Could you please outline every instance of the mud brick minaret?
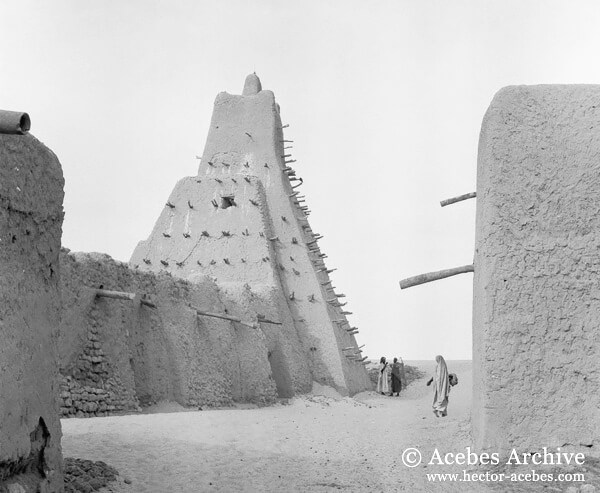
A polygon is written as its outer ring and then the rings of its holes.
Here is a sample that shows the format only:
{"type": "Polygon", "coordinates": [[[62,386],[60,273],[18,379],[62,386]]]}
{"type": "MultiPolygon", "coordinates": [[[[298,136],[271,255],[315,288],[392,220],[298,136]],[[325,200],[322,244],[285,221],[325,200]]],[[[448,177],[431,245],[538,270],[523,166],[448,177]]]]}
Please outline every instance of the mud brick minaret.
{"type": "Polygon", "coordinates": [[[232,313],[258,319],[261,315],[280,321],[283,325],[259,324],[267,341],[269,359],[279,395],[286,396],[309,391],[313,381],[332,386],[345,395],[371,388],[354,335],[357,331],[347,321],[343,294],[335,292],[318,243],[319,236],[313,232],[307,218],[307,209],[298,188],[303,183],[292,168],[287,140],[284,136],[279,107],[271,91],[262,90],[260,79],[252,73],[247,77],[242,95],[219,94],[216,99],[210,129],[197,176],[184,178],[175,187],[149,238],[137,245],[130,262],[141,270],[164,271],[191,281],[206,276],[214,277],[232,302],[232,313]]]}

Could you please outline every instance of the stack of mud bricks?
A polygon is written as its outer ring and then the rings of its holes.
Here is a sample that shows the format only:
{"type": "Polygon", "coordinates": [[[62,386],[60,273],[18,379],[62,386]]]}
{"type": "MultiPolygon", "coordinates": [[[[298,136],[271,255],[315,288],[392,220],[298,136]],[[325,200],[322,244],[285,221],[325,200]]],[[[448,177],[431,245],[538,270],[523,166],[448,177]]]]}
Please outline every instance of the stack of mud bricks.
{"type": "Polygon", "coordinates": [[[61,415],[65,417],[84,417],[105,416],[126,411],[135,411],[139,409],[139,405],[135,395],[125,389],[117,375],[109,375],[109,363],[100,343],[97,328],[91,327],[88,333],[88,340],[82,353],[77,360],[76,366],[72,371],[72,375],[63,376],[60,395],[61,415]]]}

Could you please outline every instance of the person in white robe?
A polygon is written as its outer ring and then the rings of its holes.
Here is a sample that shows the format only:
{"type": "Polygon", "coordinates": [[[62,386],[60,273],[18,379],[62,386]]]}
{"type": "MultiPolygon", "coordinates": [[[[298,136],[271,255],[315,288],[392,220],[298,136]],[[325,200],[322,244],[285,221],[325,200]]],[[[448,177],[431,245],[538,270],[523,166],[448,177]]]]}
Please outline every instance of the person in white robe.
{"type": "Polygon", "coordinates": [[[387,362],[385,357],[381,357],[379,367],[378,379],[377,384],[377,392],[382,393],[380,394],[385,394],[389,393],[389,385],[388,381],[389,377],[389,366],[387,362]]]}

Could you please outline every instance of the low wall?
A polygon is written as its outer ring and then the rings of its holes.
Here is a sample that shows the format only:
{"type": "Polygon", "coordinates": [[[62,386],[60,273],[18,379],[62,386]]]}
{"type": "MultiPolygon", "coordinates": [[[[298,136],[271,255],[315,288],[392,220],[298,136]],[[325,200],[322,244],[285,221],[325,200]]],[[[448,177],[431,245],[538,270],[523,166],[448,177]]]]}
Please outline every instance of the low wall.
{"type": "MultiPolygon", "coordinates": [[[[138,410],[140,405],[148,405],[166,399],[188,406],[219,406],[241,401],[265,404],[275,401],[277,394],[269,358],[268,342],[262,330],[223,320],[197,316],[192,306],[208,312],[227,313],[246,318],[210,278],[197,279],[193,283],[164,274],[140,272],[101,254],[62,253],[61,257],[63,310],[59,342],[62,366],[61,411],[64,416],[99,416],[138,410]],[[139,295],[135,300],[120,300],[95,296],[98,288],[148,295],[157,308],[152,308],[140,303],[139,295]]],[[[261,309],[260,296],[249,293],[254,299],[255,309],[261,309]]],[[[267,316],[269,306],[262,306],[267,316]]]]}

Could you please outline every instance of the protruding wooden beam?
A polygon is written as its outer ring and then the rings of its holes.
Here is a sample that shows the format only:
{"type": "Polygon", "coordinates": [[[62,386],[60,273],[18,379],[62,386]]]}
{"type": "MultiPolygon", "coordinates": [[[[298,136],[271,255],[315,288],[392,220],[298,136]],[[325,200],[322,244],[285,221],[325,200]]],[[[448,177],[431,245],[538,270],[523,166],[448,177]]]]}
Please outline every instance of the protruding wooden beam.
{"type": "Polygon", "coordinates": [[[249,322],[242,321],[240,318],[225,314],[220,314],[209,312],[204,311],[192,306],[190,307],[195,310],[198,316],[203,316],[231,321],[239,323],[242,325],[252,328],[257,328],[256,324],[249,322]]]}
{"type": "Polygon", "coordinates": [[[103,297],[124,300],[133,300],[135,297],[135,293],[122,292],[118,291],[114,291],[101,289],[96,289],[96,297],[103,297]]]}
{"type": "Polygon", "coordinates": [[[448,199],[444,200],[440,202],[441,207],[443,207],[462,201],[476,197],[476,192],[472,192],[448,199]]]}
{"type": "Polygon", "coordinates": [[[264,323],[278,325],[283,325],[282,322],[273,321],[268,319],[264,318],[264,316],[258,315],[258,322],[260,323],[264,323]]]}
{"type": "Polygon", "coordinates": [[[465,273],[474,272],[474,264],[449,269],[426,273],[405,279],[400,281],[400,287],[403,289],[430,282],[465,273]]]}
{"type": "Polygon", "coordinates": [[[148,300],[144,298],[141,298],[140,301],[141,304],[147,306],[151,308],[156,308],[156,304],[155,304],[148,300]]]}
{"type": "MultiPolygon", "coordinates": [[[[118,291],[114,291],[102,289],[96,289],[95,293],[97,297],[101,297],[131,301],[135,299],[136,295],[135,293],[122,292],[118,291]]],[[[140,299],[141,304],[152,308],[156,308],[156,305],[150,301],[144,298],[140,299]]]]}

